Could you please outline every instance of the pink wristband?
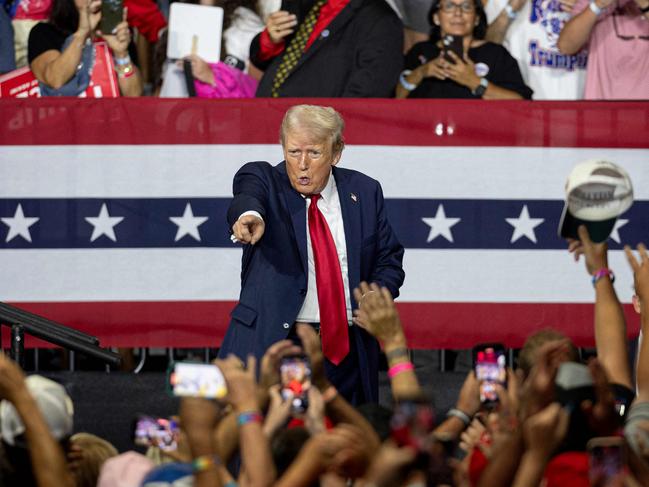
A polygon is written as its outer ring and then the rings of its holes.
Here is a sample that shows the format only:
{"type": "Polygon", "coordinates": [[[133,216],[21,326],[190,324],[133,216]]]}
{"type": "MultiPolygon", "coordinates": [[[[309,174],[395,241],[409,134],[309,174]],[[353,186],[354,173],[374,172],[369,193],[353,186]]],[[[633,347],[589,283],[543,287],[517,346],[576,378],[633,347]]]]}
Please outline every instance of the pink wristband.
{"type": "Polygon", "coordinates": [[[611,284],[615,282],[615,276],[612,270],[611,270],[607,268],[604,268],[600,269],[594,274],[592,278],[592,283],[594,287],[598,281],[602,278],[606,276],[608,276],[610,280],[611,284]]]}
{"type": "Polygon", "coordinates": [[[401,373],[405,371],[410,371],[414,370],[414,365],[410,362],[402,362],[392,366],[388,371],[388,378],[392,378],[401,373]]]}

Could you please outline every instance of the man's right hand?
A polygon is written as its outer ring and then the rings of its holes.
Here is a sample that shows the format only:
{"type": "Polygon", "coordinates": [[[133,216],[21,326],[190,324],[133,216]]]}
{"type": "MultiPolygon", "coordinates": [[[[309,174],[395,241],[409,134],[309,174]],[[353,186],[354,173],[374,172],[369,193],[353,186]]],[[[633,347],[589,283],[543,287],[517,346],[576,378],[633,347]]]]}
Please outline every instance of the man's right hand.
{"type": "Polygon", "coordinates": [[[249,244],[253,245],[261,239],[265,230],[265,222],[259,217],[252,215],[246,215],[239,218],[232,227],[232,232],[238,241],[245,244],[249,244]]]}

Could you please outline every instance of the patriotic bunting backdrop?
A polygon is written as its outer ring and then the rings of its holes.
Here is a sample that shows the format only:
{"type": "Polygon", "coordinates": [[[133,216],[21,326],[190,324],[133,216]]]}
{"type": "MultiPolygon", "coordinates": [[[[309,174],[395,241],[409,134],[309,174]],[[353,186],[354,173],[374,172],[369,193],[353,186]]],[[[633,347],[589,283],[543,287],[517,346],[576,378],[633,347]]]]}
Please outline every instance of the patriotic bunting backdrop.
{"type": "MultiPolygon", "coordinates": [[[[230,242],[225,218],[234,173],[247,160],[281,161],[283,155],[277,142],[280,120],[291,100],[204,101],[196,100],[40,100],[0,101],[0,299],[100,337],[104,346],[216,346],[221,341],[239,291],[240,247],[230,242]]],[[[617,162],[630,173],[635,189],[635,204],[618,222],[610,242],[610,264],[617,274],[616,287],[623,302],[630,303],[632,278],[619,244],[649,240],[649,103],[579,103],[357,100],[317,100],[337,107],[345,116],[347,146],[340,165],[364,172],[382,182],[391,223],[404,246],[406,279],[398,305],[414,348],[464,348],[487,339],[519,346],[530,331],[550,326],[565,330],[580,344],[592,343],[592,287],[582,265],[573,263],[557,233],[566,176],[576,162],[597,157],[617,162]]],[[[637,332],[638,318],[625,305],[631,333],[637,332]]]]}

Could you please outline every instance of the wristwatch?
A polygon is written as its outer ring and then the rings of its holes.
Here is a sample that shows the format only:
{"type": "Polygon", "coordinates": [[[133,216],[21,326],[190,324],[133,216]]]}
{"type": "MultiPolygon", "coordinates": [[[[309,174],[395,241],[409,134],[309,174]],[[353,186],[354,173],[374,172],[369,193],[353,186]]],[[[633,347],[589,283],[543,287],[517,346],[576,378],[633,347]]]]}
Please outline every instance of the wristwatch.
{"type": "Polygon", "coordinates": [[[481,77],[480,79],[480,83],[476,88],[471,91],[472,95],[476,96],[481,98],[484,94],[489,84],[489,82],[485,77],[481,77]]]}

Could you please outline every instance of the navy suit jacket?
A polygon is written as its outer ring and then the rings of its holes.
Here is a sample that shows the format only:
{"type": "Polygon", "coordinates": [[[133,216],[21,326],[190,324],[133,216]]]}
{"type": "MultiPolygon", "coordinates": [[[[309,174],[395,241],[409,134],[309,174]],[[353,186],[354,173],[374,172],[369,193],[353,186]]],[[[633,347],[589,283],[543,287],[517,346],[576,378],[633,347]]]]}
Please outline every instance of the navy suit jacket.
{"type": "MultiPolygon", "coordinates": [[[[307,260],[306,200],[290,185],[284,162],[272,167],[268,162],[252,162],[244,165],[235,176],[233,186],[234,197],[228,211],[228,222],[231,228],[241,214],[249,210],[255,210],[261,214],[265,222],[265,231],[260,241],[243,249],[240,300],[231,313],[231,321],[222,345],[221,354],[233,353],[242,358],[249,354],[262,357],[269,345],[286,338],[303,304],[307,290],[308,265],[307,260]]],[[[350,292],[362,281],[375,282],[388,288],[396,298],[404,279],[402,264],[404,249],[397,239],[387,219],[381,187],[377,181],[359,172],[334,166],[331,173],[335,179],[340,201],[346,241],[350,292]]],[[[375,402],[378,398],[378,364],[379,348],[375,339],[357,326],[351,326],[350,332],[355,334],[359,364],[365,397],[375,402]]],[[[355,301],[351,295],[351,301],[356,308],[355,301]]]]}

